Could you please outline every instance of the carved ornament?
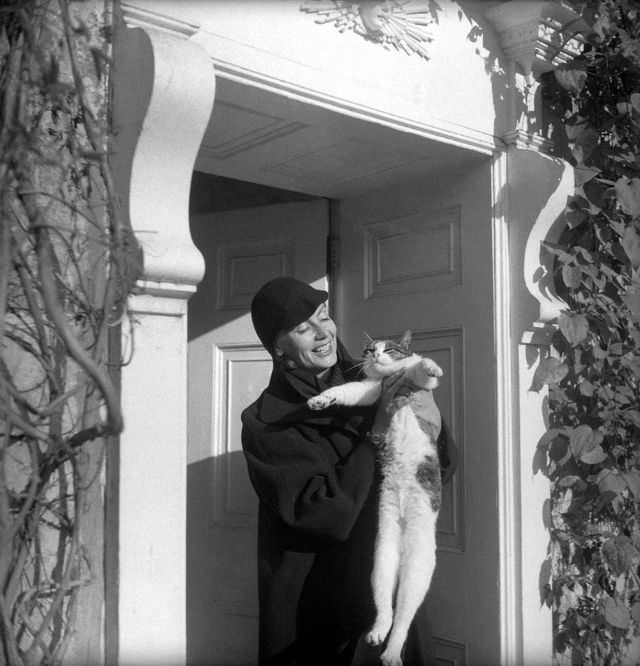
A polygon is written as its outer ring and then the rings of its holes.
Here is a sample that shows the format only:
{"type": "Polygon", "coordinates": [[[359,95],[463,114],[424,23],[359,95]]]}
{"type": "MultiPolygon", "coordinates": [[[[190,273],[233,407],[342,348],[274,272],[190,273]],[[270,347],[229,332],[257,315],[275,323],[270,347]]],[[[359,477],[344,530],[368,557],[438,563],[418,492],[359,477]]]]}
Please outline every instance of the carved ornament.
{"type": "Polygon", "coordinates": [[[429,27],[438,20],[433,12],[439,8],[435,0],[386,0],[382,2],[374,0],[363,0],[359,2],[344,0],[305,0],[300,7],[301,11],[318,14],[315,22],[319,24],[332,23],[340,32],[351,31],[371,41],[380,43],[386,48],[393,47],[410,55],[417,54],[425,59],[429,58],[427,46],[432,40],[429,27]]]}

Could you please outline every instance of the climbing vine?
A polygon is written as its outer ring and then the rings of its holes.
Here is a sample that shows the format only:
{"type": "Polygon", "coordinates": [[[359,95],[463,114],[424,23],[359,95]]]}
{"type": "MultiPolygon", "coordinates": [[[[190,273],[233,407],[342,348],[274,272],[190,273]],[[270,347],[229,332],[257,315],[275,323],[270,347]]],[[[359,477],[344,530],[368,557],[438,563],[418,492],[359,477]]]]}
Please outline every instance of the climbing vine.
{"type": "Polygon", "coordinates": [[[100,663],[104,581],[102,577],[104,456],[105,439],[121,431],[122,418],[110,344],[137,273],[137,254],[133,237],[120,213],[109,164],[107,99],[110,64],[109,16],[104,13],[108,3],[89,0],[21,0],[0,5],[0,664],[100,663]]]}
{"type": "Polygon", "coordinates": [[[562,119],[565,156],[575,167],[576,187],[565,209],[566,229],[557,243],[546,243],[546,250],[555,256],[557,290],[567,305],[559,318],[550,356],[540,363],[535,382],[549,385],[549,428],[540,443],[545,471],[552,483],[550,519],[549,583],[545,600],[554,610],[555,655],[568,656],[573,664],[599,665],[621,664],[640,634],[640,119],[640,4],[635,0],[586,0],[574,3],[592,29],[586,35],[582,57],[556,71],[546,83],[547,100],[555,116],[562,119]]]}

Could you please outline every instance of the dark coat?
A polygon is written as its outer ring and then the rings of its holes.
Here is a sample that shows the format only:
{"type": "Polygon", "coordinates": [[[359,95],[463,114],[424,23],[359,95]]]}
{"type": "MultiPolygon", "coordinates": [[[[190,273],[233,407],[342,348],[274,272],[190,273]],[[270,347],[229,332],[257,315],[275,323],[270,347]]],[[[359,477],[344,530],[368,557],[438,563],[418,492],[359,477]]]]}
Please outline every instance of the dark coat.
{"type": "MultiPolygon", "coordinates": [[[[374,612],[370,583],[376,527],[377,470],[374,449],[366,437],[375,413],[374,407],[333,407],[316,413],[306,406],[306,399],[331,385],[357,379],[357,368],[340,345],[337,365],[324,383],[303,370],[288,370],[276,362],[268,388],[242,414],[242,442],[251,481],[259,498],[258,571],[260,618],[260,663],[297,666],[349,664],[359,638],[373,624],[374,612]]],[[[377,652],[359,645],[359,663],[377,663],[377,652]]],[[[415,664],[427,664],[427,659],[421,657],[415,664]]]]}

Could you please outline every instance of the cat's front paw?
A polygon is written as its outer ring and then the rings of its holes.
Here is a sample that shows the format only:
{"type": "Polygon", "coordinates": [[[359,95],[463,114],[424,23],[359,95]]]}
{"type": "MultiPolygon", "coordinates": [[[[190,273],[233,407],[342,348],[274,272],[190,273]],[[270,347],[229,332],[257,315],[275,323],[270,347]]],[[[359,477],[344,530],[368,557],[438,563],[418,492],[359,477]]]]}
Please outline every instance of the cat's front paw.
{"type": "Polygon", "coordinates": [[[336,398],[334,394],[333,395],[330,389],[329,389],[307,400],[307,404],[309,408],[315,411],[319,411],[327,408],[332,405],[336,402],[336,398]]]}
{"type": "Polygon", "coordinates": [[[435,388],[439,385],[439,378],[443,376],[443,371],[436,362],[429,358],[422,358],[422,367],[427,376],[426,385],[424,388],[431,390],[435,388]]]}

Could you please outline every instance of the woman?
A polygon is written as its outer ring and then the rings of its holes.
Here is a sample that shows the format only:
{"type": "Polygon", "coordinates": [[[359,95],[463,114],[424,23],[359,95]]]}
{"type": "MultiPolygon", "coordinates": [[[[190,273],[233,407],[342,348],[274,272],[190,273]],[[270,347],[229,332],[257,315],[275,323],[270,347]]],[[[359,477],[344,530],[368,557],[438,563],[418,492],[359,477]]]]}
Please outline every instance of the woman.
{"type": "MultiPolygon", "coordinates": [[[[403,379],[398,375],[387,380],[377,411],[375,407],[331,407],[321,412],[312,412],[305,400],[330,386],[358,378],[358,367],[343,348],[327,309],[327,293],[292,278],[282,277],[269,282],[256,293],[251,306],[252,321],[258,336],[275,361],[268,388],[242,413],[242,442],[252,484],[259,498],[258,563],[260,617],[260,664],[268,665],[328,666],[378,664],[379,649],[369,648],[359,639],[373,623],[374,613],[370,584],[376,526],[377,474],[374,451],[365,433],[383,422],[386,406],[403,379]]],[[[404,666],[424,666],[433,660],[427,625],[421,608],[407,642],[404,666]]],[[[452,471],[445,434],[439,442],[441,462],[448,476],[452,471]]]]}

